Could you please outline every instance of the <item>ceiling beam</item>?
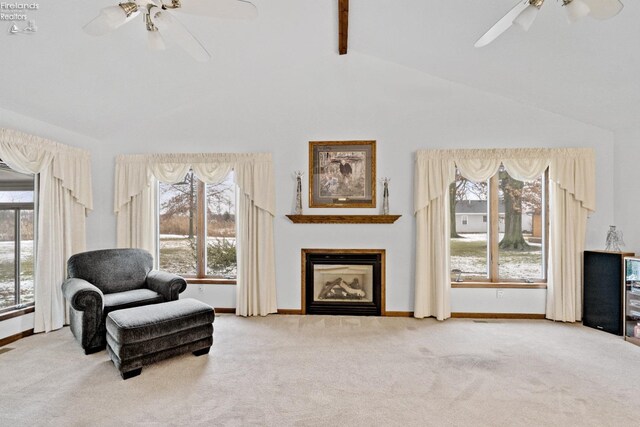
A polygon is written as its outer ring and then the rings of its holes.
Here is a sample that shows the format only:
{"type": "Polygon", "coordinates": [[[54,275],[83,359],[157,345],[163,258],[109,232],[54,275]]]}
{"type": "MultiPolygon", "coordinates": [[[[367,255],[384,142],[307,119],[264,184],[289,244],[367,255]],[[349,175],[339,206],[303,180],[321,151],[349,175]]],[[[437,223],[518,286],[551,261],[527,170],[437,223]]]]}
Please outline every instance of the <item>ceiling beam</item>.
{"type": "Polygon", "coordinates": [[[349,11],[349,0],[338,0],[339,22],[339,54],[342,55],[347,54],[348,31],[349,11]]]}

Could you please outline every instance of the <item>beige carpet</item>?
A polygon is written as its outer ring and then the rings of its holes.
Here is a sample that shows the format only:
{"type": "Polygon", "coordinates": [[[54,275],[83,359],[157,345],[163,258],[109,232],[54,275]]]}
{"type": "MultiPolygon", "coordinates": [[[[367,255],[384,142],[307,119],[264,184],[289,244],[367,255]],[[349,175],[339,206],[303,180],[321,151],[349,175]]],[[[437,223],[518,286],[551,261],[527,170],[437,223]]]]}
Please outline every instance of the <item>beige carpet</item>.
{"type": "Polygon", "coordinates": [[[639,426],[640,396],[640,348],[612,335],[577,325],[558,324],[547,321],[477,321],[453,318],[445,322],[396,318],[309,316],[273,316],[247,319],[223,314],[215,321],[214,345],[209,356],[195,357],[189,354],[146,367],[140,376],[123,382],[104,351],[86,357],[67,329],[26,338],[10,345],[13,350],[0,355],[0,425],[5,426],[40,425],[89,426],[98,425],[317,426],[483,426],[551,425],[556,426],[639,426]]]}

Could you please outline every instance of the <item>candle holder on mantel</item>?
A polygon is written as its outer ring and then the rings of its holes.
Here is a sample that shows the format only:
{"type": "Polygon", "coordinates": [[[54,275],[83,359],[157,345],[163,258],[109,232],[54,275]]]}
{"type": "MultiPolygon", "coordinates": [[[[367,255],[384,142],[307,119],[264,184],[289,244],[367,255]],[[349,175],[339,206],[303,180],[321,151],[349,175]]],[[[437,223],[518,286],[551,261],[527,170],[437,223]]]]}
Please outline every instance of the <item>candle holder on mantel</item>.
{"type": "Polygon", "coordinates": [[[294,211],[295,215],[302,215],[302,184],[301,179],[305,172],[298,170],[293,172],[296,179],[296,202],[294,211]]]}
{"type": "Polygon", "coordinates": [[[383,194],[382,211],[382,215],[389,215],[389,196],[388,183],[390,182],[390,178],[386,177],[383,177],[381,181],[382,181],[383,187],[383,194]]]}

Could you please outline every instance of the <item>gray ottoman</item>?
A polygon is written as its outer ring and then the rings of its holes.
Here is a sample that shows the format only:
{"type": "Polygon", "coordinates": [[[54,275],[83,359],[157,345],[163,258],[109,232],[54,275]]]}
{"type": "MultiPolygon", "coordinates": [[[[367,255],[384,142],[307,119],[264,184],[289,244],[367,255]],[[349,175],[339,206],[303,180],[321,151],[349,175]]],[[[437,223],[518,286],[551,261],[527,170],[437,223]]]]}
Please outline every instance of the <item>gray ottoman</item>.
{"type": "Polygon", "coordinates": [[[140,374],[143,366],[170,357],[188,352],[198,356],[208,353],[213,341],[213,323],[215,315],[213,308],[206,304],[193,299],[183,299],[163,303],[119,310],[109,313],[106,322],[107,352],[125,380],[140,374]]]}

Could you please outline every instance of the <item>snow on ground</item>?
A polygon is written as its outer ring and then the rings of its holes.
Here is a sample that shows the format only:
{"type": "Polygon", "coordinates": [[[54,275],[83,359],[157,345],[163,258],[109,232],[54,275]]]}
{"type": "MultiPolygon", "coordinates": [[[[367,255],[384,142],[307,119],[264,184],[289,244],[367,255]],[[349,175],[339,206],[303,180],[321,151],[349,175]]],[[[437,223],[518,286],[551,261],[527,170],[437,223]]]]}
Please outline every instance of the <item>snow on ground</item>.
{"type": "MultiPolygon", "coordinates": [[[[541,244],[537,243],[529,243],[533,249],[529,251],[499,251],[499,275],[501,279],[528,280],[539,280],[543,278],[542,271],[542,259],[541,244]]],[[[457,242],[462,249],[465,243],[473,244],[476,249],[475,253],[469,254],[468,252],[461,256],[451,255],[451,269],[458,269],[463,272],[461,278],[466,279],[488,277],[488,265],[486,249],[486,234],[480,233],[468,234],[461,234],[462,238],[456,239],[452,239],[452,242],[457,242]],[[485,245],[479,245],[477,244],[485,241],[485,245]]],[[[500,233],[499,238],[503,238],[503,233],[500,233]]],[[[451,278],[455,279],[454,274],[451,278]]]]}

